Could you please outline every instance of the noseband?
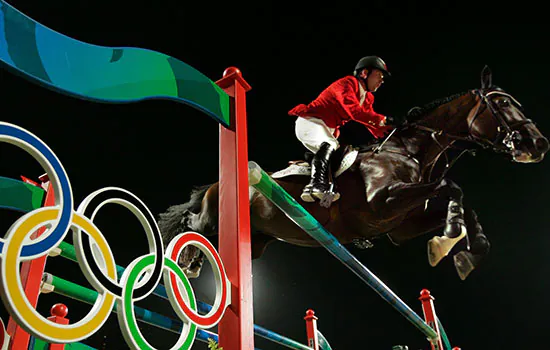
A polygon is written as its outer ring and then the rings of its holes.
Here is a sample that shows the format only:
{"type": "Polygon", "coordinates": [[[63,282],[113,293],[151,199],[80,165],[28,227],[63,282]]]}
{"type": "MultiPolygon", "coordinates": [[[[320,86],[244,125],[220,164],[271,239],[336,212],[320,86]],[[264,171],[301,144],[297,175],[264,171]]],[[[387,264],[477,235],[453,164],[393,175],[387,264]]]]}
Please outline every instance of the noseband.
{"type": "Polygon", "coordinates": [[[525,125],[534,123],[531,119],[526,119],[513,123],[507,122],[501,109],[495,106],[495,104],[490,98],[495,95],[508,97],[518,108],[522,108],[521,104],[511,95],[502,91],[496,90],[492,90],[484,92],[482,89],[473,91],[480,96],[481,102],[477,107],[475,113],[468,126],[468,137],[474,142],[484,148],[490,148],[496,152],[514,153],[516,149],[516,145],[521,141],[521,135],[519,129],[525,125]],[[482,104],[485,104],[490,111],[493,118],[495,118],[498,124],[497,129],[497,135],[494,141],[484,138],[475,136],[472,131],[473,124],[481,113],[479,113],[482,104]]]}

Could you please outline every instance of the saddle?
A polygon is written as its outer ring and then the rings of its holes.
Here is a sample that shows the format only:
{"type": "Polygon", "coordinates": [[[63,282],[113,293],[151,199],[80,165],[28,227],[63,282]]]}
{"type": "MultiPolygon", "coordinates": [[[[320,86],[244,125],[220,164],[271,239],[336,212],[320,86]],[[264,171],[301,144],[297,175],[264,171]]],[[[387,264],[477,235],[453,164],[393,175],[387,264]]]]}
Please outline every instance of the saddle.
{"type": "MultiPolygon", "coordinates": [[[[349,145],[344,146],[339,148],[332,154],[330,168],[337,170],[333,172],[333,177],[335,178],[339,176],[351,167],[351,166],[355,161],[360,150],[360,148],[349,145]]],[[[274,172],[270,177],[277,178],[281,178],[294,175],[307,176],[311,176],[311,164],[314,154],[308,151],[304,155],[304,160],[299,160],[289,161],[289,165],[284,169],[274,172]]]]}

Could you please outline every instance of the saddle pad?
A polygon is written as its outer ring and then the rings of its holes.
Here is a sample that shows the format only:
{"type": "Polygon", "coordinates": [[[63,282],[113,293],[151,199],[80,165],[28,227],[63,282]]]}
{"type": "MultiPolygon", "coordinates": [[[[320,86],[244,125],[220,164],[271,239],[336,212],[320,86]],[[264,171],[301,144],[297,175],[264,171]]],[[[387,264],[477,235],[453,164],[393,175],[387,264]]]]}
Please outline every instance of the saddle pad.
{"type": "MultiPolygon", "coordinates": [[[[295,175],[311,176],[311,168],[310,164],[304,161],[299,162],[295,162],[291,164],[286,168],[273,173],[271,176],[273,178],[280,178],[288,176],[295,175]]],[[[350,149],[344,156],[337,171],[333,174],[337,177],[347,170],[355,161],[357,157],[358,153],[358,149],[350,149]]]]}

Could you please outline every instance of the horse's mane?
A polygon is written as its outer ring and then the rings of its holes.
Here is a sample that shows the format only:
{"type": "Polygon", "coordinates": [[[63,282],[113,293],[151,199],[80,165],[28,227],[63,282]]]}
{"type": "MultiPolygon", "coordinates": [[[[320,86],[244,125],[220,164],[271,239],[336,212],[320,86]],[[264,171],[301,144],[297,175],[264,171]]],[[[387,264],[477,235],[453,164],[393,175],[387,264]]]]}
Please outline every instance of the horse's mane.
{"type": "MultiPolygon", "coordinates": [[[[465,91],[442,98],[439,98],[421,106],[416,106],[410,109],[402,120],[407,120],[408,123],[413,123],[423,118],[430,112],[442,105],[452,101],[462,96],[466,95],[470,91],[465,91]]],[[[385,139],[382,138],[369,143],[365,145],[358,145],[359,151],[360,153],[370,151],[385,139]]]]}
{"type": "Polygon", "coordinates": [[[446,97],[437,99],[430,102],[420,107],[416,106],[409,110],[405,117],[408,122],[414,122],[420,119],[436,108],[442,105],[452,101],[468,93],[468,90],[463,92],[457,93],[446,97]]]}

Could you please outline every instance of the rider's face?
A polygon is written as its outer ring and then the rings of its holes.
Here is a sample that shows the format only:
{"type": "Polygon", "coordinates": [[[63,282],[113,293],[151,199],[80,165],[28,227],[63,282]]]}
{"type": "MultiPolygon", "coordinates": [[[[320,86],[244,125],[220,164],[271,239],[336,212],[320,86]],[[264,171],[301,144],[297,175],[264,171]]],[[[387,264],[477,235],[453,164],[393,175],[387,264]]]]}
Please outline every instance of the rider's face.
{"type": "Polygon", "coordinates": [[[377,69],[373,69],[371,73],[367,76],[367,80],[366,82],[367,86],[367,90],[371,92],[374,92],[383,84],[384,80],[384,76],[383,72],[377,69]]]}

